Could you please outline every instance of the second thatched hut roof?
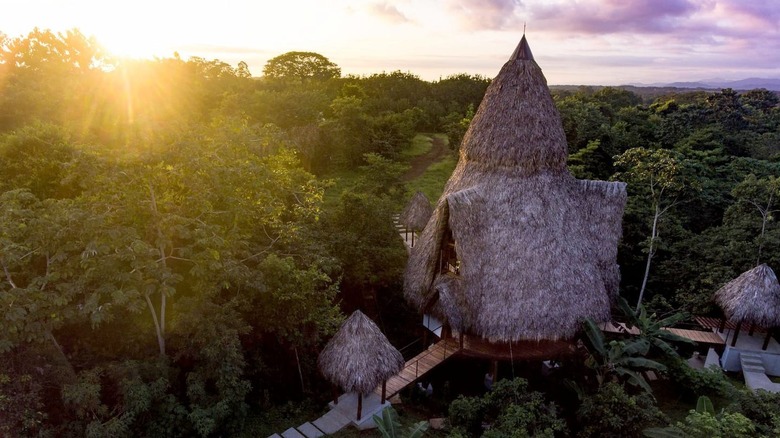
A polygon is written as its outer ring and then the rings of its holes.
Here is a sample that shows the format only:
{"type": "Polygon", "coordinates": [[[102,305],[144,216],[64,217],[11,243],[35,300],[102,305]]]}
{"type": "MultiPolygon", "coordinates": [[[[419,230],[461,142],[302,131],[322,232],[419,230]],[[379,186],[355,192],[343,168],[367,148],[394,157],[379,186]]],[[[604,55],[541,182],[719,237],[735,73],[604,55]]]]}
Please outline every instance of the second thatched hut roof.
{"type": "Polygon", "coordinates": [[[424,229],[433,212],[433,208],[429,200],[422,192],[418,191],[414,195],[401,214],[399,220],[407,229],[418,231],[424,229]]]}
{"type": "Polygon", "coordinates": [[[318,360],[320,370],[326,378],[346,392],[357,392],[363,394],[368,394],[378,387],[381,383],[399,372],[404,367],[404,359],[400,352],[392,345],[373,321],[361,312],[357,310],[345,321],[321,353],[318,360]]]}
{"type": "Polygon", "coordinates": [[[762,264],[742,274],[719,289],[715,294],[715,300],[721,307],[728,318],[733,321],[755,324],[764,327],[771,328],[780,326],[780,285],[774,272],[768,265],[762,264]]]}

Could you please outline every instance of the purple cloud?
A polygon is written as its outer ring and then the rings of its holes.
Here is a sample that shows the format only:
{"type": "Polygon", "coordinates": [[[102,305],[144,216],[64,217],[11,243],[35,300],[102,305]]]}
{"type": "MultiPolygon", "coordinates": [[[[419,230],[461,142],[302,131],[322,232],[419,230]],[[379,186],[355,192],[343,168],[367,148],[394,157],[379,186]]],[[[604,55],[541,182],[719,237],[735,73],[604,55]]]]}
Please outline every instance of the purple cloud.
{"type": "Polygon", "coordinates": [[[522,22],[517,12],[522,3],[520,0],[448,0],[446,3],[448,8],[458,19],[465,28],[472,30],[500,30],[519,25],[522,22]]]}
{"type": "Polygon", "coordinates": [[[528,8],[532,20],[536,25],[553,26],[560,29],[591,34],[606,34],[627,32],[650,33],[660,33],[670,31],[702,7],[692,0],[637,0],[629,2],[618,0],[604,0],[602,1],[578,2],[572,1],[567,3],[551,5],[536,4],[528,8]]]}
{"type": "Polygon", "coordinates": [[[406,16],[393,5],[386,2],[374,3],[369,6],[369,12],[383,19],[393,23],[405,23],[411,21],[406,16]]]}

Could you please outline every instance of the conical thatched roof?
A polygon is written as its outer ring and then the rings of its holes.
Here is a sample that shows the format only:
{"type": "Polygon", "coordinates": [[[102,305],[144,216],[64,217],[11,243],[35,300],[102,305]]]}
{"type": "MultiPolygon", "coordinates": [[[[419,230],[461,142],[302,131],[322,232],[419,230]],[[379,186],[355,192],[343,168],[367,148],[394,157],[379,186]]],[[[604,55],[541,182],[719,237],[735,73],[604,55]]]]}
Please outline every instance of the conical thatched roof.
{"type": "Polygon", "coordinates": [[[774,272],[768,265],[762,264],[742,274],[719,289],[715,294],[715,299],[729,319],[735,321],[756,324],[760,326],[771,328],[780,326],[780,285],[774,272]]]}
{"type": "Polygon", "coordinates": [[[432,206],[429,200],[422,192],[417,191],[401,214],[399,220],[407,228],[413,230],[421,230],[425,227],[433,212],[432,206]]]}
{"type": "Polygon", "coordinates": [[[404,367],[404,360],[400,352],[392,346],[374,322],[358,309],[345,321],[321,353],[318,360],[320,370],[327,379],[341,387],[346,392],[356,392],[367,394],[373,391],[381,382],[398,373],[404,367]]]}
{"type": "Polygon", "coordinates": [[[610,305],[616,295],[619,282],[619,269],[616,263],[617,244],[621,236],[621,221],[626,199],[625,184],[618,182],[584,181],[574,179],[566,169],[567,146],[562,124],[543,75],[524,38],[490,86],[463,140],[458,164],[437,203],[434,214],[411,253],[405,276],[405,296],[421,310],[432,312],[458,329],[482,336],[492,341],[555,340],[573,337],[586,316],[603,322],[610,317],[610,305]],[[441,273],[439,257],[451,236],[459,264],[457,273],[441,273]]]}

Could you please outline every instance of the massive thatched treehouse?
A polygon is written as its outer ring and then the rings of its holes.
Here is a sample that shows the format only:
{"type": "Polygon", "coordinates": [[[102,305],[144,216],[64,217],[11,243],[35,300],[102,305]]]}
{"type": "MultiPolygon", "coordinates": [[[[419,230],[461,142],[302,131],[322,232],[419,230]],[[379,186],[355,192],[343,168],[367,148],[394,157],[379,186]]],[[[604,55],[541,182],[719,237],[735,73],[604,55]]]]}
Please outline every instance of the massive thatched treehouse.
{"type": "Polygon", "coordinates": [[[585,317],[603,321],[610,319],[610,307],[618,292],[619,272],[616,258],[626,194],[625,183],[577,180],[566,170],[567,146],[562,123],[541,70],[534,60],[524,35],[519,45],[490,86],[461,144],[459,161],[411,255],[405,273],[404,295],[423,313],[432,315],[452,330],[465,336],[464,352],[491,357],[547,357],[566,349],[585,317]]]}

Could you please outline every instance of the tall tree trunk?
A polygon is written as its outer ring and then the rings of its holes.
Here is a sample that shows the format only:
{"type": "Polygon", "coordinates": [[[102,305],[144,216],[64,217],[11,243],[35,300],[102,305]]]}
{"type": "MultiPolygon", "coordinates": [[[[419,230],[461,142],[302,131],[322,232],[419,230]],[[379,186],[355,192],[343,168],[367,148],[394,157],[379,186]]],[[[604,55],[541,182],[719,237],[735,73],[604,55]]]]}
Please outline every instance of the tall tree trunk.
{"type": "Polygon", "coordinates": [[[659,218],[661,214],[658,203],[655,206],[655,212],[652,226],[651,235],[645,271],[638,299],[636,310],[639,311],[642,302],[648,279],[651,263],[655,250],[655,243],[657,236],[657,227],[659,218]]]}

